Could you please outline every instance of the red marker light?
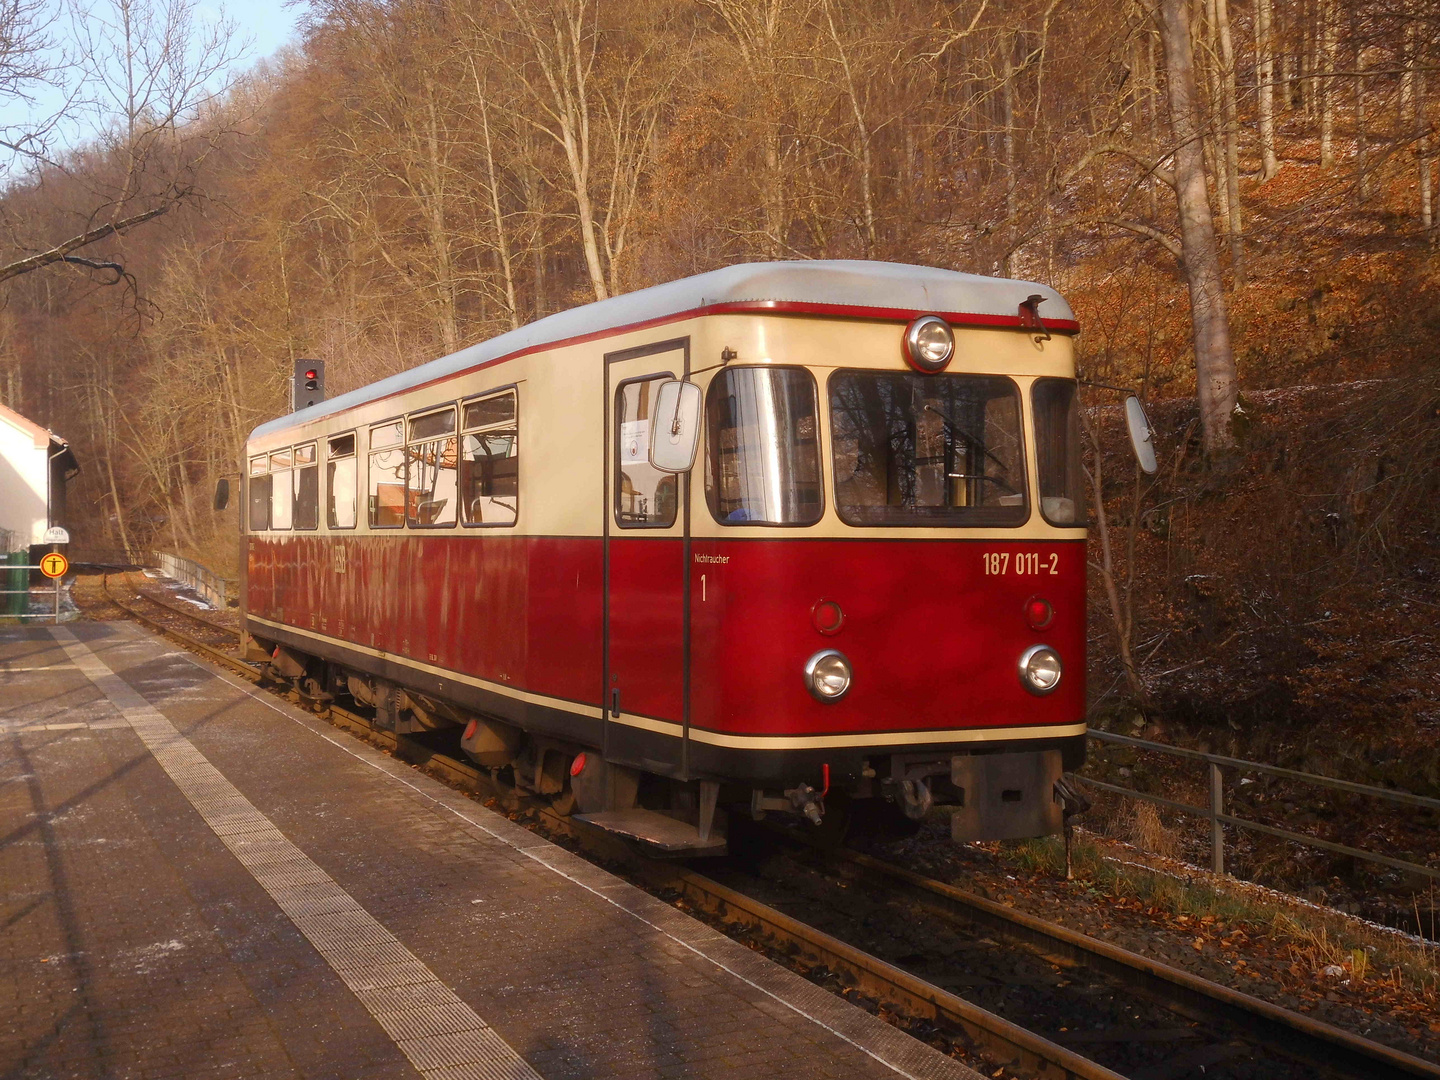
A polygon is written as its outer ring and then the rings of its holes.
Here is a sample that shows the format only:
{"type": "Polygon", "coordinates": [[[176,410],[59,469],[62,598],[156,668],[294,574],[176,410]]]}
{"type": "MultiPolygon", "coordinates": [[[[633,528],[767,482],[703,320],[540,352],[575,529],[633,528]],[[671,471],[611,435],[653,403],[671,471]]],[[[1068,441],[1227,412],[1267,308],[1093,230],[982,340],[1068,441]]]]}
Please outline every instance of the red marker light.
{"type": "Polygon", "coordinates": [[[478,723],[476,719],[471,719],[465,729],[462,737],[462,741],[467,741],[473,738],[478,728],[478,723]]]}
{"type": "Polygon", "coordinates": [[[575,757],[570,767],[570,775],[575,778],[582,773],[586,765],[587,759],[586,754],[582,752],[575,757]]]}
{"type": "Polygon", "coordinates": [[[1046,600],[1039,598],[1032,598],[1025,604],[1025,615],[1028,625],[1035,630],[1045,629],[1053,620],[1054,614],[1052,605],[1046,600]]]}

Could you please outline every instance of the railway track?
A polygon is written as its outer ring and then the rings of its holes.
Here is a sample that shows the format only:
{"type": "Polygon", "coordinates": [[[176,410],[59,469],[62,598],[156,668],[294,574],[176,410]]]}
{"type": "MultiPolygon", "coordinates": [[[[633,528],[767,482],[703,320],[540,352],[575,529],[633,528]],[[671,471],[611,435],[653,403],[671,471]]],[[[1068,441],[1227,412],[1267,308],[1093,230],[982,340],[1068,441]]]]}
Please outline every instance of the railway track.
{"type": "MultiPolygon", "coordinates": [[[[399,735],[375,727],[366,716],[331,704],[320,711],[327,719],[466,791],[492,794],[530,817],[539,829],[592,857],[623,868],[645,886],[769,950],[774,956],[858,1002],[899,1014],[917,1036],[942,1039],[1023,1076],[1060,1080],[1137,1080],[1188,1075],[1251,1077],[1415,1077],[1440,1080],[1440,1066],[1140,955],[856,851],[822,852],[788,830],[765,829],[772,841],[795,852],[793,864],[833,887],[903,899],[907,909],[982,943],[998,938],[1064,978],[1021,978],[1018,982],[1081,988],[1071,998],[1124,993],[1145,1004],[1132,1008],[1137,1025],[1116,1032],[1071,1030],[1068,1040],[1098,1049],[1089,1057],[931,982],[919,974],[779,910],[790,904],[781,892],[772,905],[754,897],[757,883],[725,859],[730,885],[671,861],[645,858],[618,839],[555,812],[547,803],[527,796],[451,752],[434,737],[399,735]],[[1122,1051],[1149,1044],[1151,1050],[1139,1056],[1122,1051]],[[1128,1057],[1142,1061],[1138,1069],[1125,1066],[1128,1057]],[[1172,1021],[1156,1025],[1157,1013],[1172,1021]]],[[[130,617],[251,681],[263,682],[260,668],[174,627],[175,617],[234,637],[234,629],[139,593],[165,614],[143,612],[110,593],[108,574],[102,584],[107,599],[130,617]]],[[[1094,1022],[1095,1012],[1076,1023],[1094,1022]]]]}

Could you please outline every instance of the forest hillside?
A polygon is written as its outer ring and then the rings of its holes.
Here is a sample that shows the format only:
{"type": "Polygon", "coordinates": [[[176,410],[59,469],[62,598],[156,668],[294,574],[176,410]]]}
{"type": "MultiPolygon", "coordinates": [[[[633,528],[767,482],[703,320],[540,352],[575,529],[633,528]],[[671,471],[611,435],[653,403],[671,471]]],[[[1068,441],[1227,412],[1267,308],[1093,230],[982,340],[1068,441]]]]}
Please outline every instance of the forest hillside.
{"type": "MultiPolygon", "coordinates": [[[[52,128],[4,127],[12,155],[0,201],[0,401],[65,435],[84,466],[73,492],[78,552],[173,550],[233,572],[236,519],[208,508],[215,478],[235,473],[245,432],[284,411],[294,359],[324,358],[333,395],[566,307],[748,259],[875,258],[1047,281],[1076,307],[1083,378],[1142,392],[1160,427],[1161,473],[1142,479],[1126,456],[1114,392],[1088,388],[1096,489],[1091,694],[1100,723],[1185,727],[1218,744],[1285,742],[1291,755],[1373,744],[1414,791],[1440,787],[1436,732],[1440,562],[1436,542],[1440,418],[1435,183],[1440,7],[1434,0],[966,0],[958,4],[877,0],[318,0],[294,49],[215,91],[234,50],[222,27],[200,31],[183,3],[147,9],[151,21],[113,21],[87,53],[93,72],[125,70],[94,139],[65,147],[52,128]],[[183,48],[148,47],[190,33],[183,48]]],[[[16,103],[47,72],[23,3],[8,6],[0,92],[16,103]]]]}

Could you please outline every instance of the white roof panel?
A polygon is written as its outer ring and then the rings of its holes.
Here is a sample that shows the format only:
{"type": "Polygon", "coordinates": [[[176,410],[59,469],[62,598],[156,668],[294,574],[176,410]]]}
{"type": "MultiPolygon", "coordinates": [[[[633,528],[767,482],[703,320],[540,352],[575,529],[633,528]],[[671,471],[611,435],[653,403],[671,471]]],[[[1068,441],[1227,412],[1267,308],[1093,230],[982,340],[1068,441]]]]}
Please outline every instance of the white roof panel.
{"type": "Polygon", "coordinates": [[[1041,284],[896,263],[853,260],[743,263],[560,312],[515,330],[257,427],[252,439],[380,399],[508,355],[586,335],[673,316],[715,305],[756,303],[805,304],[1001,318],[1016,318],[1020,303],[1035,293],[1045,297],[1040,313],[1047,322],[1075,318],[1067,302],[1052,288],[1041,284]]]}

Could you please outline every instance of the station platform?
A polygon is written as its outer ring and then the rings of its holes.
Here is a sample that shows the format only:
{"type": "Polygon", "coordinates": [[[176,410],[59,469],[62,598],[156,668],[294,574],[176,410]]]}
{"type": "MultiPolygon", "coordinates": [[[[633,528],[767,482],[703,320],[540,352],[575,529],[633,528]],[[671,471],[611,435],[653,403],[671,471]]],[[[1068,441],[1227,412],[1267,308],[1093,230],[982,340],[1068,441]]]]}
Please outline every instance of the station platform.
{"type": "Polygon", "coordinates": [[[0,1078],[121,1077],[485,1078],[489,1080],[678,1077],[977,1079],[978,1074],[677,910],[409,767],[127,623],[75,623],[65,627],[0,629],[0,1078]]]}

